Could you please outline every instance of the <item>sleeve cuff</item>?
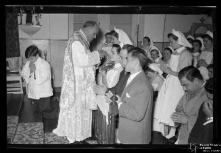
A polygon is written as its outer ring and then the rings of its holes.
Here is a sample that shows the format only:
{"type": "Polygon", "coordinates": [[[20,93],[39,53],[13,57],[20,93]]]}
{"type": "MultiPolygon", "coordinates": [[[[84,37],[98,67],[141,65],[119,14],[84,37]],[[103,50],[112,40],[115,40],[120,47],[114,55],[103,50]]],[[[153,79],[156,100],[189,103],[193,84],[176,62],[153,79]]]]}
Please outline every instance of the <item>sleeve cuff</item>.
{"type": "Polygon", "coordinates": [[[122,104],[122,102],[118,103],[118,110],[122,104]]]}

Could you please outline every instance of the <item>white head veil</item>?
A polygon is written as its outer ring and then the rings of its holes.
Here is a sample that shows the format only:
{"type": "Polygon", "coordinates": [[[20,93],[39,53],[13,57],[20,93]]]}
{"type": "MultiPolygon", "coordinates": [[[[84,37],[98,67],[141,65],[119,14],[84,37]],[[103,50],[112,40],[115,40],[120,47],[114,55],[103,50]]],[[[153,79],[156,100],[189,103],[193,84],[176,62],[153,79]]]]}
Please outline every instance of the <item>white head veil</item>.
{"type": "Polygon", "coordinates": [[[201,45],[201,50],[204,50],[205,49],[203,41],[203,38],[201,37],[197,37],[196,40],[199,40],[201,42],[202,46],[201,45]]]}
{"type": "Polygon", "coordinates": [[[194,40],[194,37],[192,35],[188,35],[187,38],[188,39],[189,38],[193,40],[194,40]]]}
{"type": "Polygon", "coordinates": [[[209,35],[213,40],[213,33],[211,31],[207,31],[206,34],[209,35]]]}
{"type": "Polygon", "coordinates": [[[167,46],[167,48],[171,49],[171,50],[173,54],[174,50],[171,46],[167,46]]]}
{"type": "MultiPolygon", "coordinates": [[[[143,37],[148,37],[150,40],[150,44],[149,48],[150,48],[154,45],[152,40],[149,36],[145,36],[143,37]]],[[[143,42],[142,40],[142,44],[143,46],[143,42]]]]}
{"type": "Polygon", "coordinates": [[[188,41],[182,32],[178,31],[177,31],[174,29],[172,29],[172,34],[178,37],[178,40],[177,41],[179,45],[186,47],[192,48],[192,46],[188,41]]]}
{"type": "MultiPolygon", "coordinates": [[[[162,58],[162,56],[161,52],[156,46],[152,46],[150,49],[150,53],[152,50],[157,50],[159,55],[158,59],[162,58]]],[[[151,60],[153,60],[151,57],[150,55],[151,60]]]]}
{"type": "Polygon", "coordinates": [[[122,45],[128,44],[133,45],[133,44],[129,37],[126,33],[127,32],[125,32],[121,29],[116,28],[115,26],[114,29],[118,34],[119,35],[119,39],[118,39],[122,45]]]}

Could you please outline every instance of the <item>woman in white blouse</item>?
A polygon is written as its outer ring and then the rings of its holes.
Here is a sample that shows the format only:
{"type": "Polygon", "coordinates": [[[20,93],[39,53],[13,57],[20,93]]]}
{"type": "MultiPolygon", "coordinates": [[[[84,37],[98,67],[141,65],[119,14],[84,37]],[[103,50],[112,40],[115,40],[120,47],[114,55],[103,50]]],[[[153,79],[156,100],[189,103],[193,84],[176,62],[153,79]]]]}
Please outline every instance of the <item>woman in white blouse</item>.
{"type": "Polygon", "coordinates": [[[121,62],[121,59],[119,54],[120,54],[121,47],[117,44],[113,44],[111,52],[112,52],[112,55],[111,60],[113,64],[112,68],[109,69],[105,71],[106,70],[101,70],[99,75],[100,80],[99,78],[99,82],[100,86],[102,84],[106,86],[107,88],[111,88],[115,86],[119,80],[119,78],[120,74],[123,69],[121,62]],[[100,77],[101,74],[102,77],[100,77]]]}

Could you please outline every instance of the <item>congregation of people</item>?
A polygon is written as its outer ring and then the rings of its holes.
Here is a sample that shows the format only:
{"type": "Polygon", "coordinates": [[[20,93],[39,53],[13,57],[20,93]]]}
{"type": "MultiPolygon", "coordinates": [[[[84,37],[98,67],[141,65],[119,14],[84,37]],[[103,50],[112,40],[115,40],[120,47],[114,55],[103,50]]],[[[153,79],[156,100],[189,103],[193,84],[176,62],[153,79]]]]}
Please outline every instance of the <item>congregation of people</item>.
{"type": "MultiPolygon", "coordinates": [[[[115,28],[104,35],[104,41],[95,52],[89,49],[91,41],[96,39],[99,29],[99,25],[93,21],[87,21],[80,30],[75,32],[69,39],[65,50],[64,57],[61,92],[59,105],[60,109],[57,128],[52,131],[59,136],[66,136],[70,143],[80,142],[92,136],[92,112],[99,107],[104,115],[108,115],[109,105],[115,95],[119,113],[117,118],[116,139],[116,144],[170,144],[209,143],[213,143],[213,34],[210,30],[200,37],[186,36],[180,31],[173,29],[167,36],[170,44],[161,50],[155,46],[151,38],[147,36],[144,37],[140,47],[135,46],[123,30],[115,28]]],[[[22,73],[27,85],[27,93],[28,97],[38,103],[42,113],[50,107],[48,102],[49,98],[52,94],[50,67],[48,63],[40,57],[36,46],[32,45],[26,49],[26,57],[28,61],[23,68],[22,73]]]]}

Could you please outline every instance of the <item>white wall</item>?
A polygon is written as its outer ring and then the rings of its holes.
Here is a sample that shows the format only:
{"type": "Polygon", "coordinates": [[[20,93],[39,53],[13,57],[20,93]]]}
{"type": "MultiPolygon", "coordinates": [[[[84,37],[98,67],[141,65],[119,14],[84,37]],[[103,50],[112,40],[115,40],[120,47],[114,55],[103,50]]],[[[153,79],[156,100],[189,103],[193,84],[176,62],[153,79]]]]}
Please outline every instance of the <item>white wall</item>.
{"type": "MultiPolygon", "coordinates": [[[[31,37],[29,36],[19,29],[20,46],[21,54],[24,58],[24,53],[26,48],[33,43],[39,46],[39,48],[43,50],[47,50],[48,55],[47,59],[51,64],[54,70],[55,78],[54,87],[61,87],[62,72],[63,64],[63,58],[66,45],[68,39],[72,34],[74,30],[78,30],[83,23],[88,20],[93,20],[99,22],[100,26],[104,33],[105,33],[112,29],[114,25],[125,30],[135,43],[136,46],[138,17],[137,14],[126,14],[122,15],[104,14],[42,14],[42,18],[39,20],[42,26],[40,30],[35,34],[31,37]]],[[[167,34],[174,28],[183,32],[189,31],[192,23],[196,22],[200,22],[199,20],[203,15],[166,15],[165,31],[163,30],[164,24],[165,15],[163,14],[155,15],[157,14],[141,14],[139,20],[140,27],[139,32],[139,41],[142,41],[143,36],[147,35],[151,37],[154,42],[167,42],[167,34]]],[[[205,23],[209,23],[212,24],[212,19],[207,17],[205,23]]],[[[159,47],[162,46],[162,43],[156,43],[159,47]]],[[[25,23],[25,14],[23,17],[23,23],[25,23]]]]}
{"type": "Polygon", "coordinates": [[[164,23],[164,19],[165,15],[145,15],[144,20],[144,32],[142,36],[142,37],[147,36],[148,36],[153,40],[151,41],[158,42],[163,42],[163,37],[164,23]]]}
{"type": "MultiPolygon", "coordinates": [[[[69,15],[67,14],[42,14],[42,18],[40,20],[41,28],[37,33],[32,36],[30,36],[25,33],[20,29],[19,30],[20,46],[21,56],[23,61],[23,65],[26,62],[24,54],[27,47],[33,44],[37,45],[41,50],[47,52],[47,61],[49,61],[54,71],[55,76],[54,85],[56,87],[61,87],[62,72],[63,64],[63,58],[66,45],[68,38],[68,34],[71,29],[73,29],[73,25],[71,28],[69,25],[69,15]]],[[[23,23],[25,23],[25,16],[23,16],[23,23]]]]}

